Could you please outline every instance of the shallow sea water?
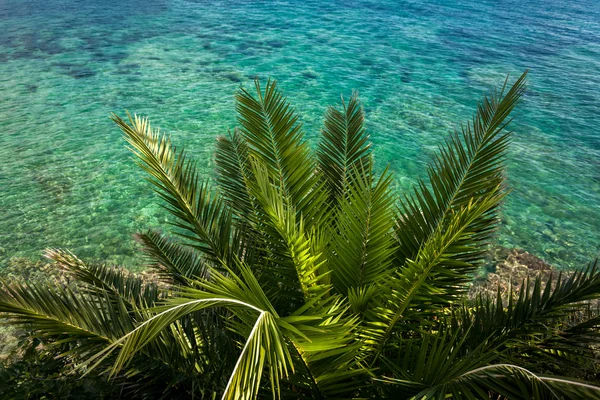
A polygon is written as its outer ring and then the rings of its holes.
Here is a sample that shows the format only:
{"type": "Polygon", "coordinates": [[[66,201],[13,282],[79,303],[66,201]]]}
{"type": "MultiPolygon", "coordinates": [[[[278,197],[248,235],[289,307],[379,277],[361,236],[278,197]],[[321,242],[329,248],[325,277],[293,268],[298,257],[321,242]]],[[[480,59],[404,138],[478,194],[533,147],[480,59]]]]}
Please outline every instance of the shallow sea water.
{"type": "Polygon", "coordinates": [[[308,138],[316,139],[326,106],[339,103],[339,96],[358,89],[365,108],[379,167],[390,164],[399,190],[408,191],[444,136],[471,116],[479,98],[509,73],[513,78],[529,67],[529,90],[516,115],[514,140],[508,160],[508,180],[513,190],[504,208],[499,244],[523,248],[562,268],[580,267],[600,252],[600,3],[593,1],[337,1],[175,1],[2,0],[0,10],[0,266],[13,256],[37,258],[45,247],[66,247],[85,258],[102,259],[136,268],[140,260],[131,234],[149,227],[165,227],[166,214],[134,165],[117,129],[107,118],[112,111],[123,115],[125,109],[148,116],[199,160],[200,169],[210,177],[215,137],[236,125],[232,97],[239,85],[251,86],[253,76],[276,78],[301,116],[308,138]]]}

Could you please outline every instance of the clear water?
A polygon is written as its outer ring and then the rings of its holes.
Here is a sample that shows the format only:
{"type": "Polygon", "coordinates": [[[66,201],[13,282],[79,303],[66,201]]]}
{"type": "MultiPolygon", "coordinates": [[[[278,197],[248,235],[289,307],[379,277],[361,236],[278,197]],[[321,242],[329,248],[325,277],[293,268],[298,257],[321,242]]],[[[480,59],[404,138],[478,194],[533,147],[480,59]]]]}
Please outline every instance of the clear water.
{"type": "Polygon", "coordinates": [[[530,67],[529,91],[516,116],[514,142],[510,152],[508,173],[513,192],[504,207],[500,244],[521,247],[565,269],[582,265],[600,252],[600,3],[594,1],[360,1],[279,1],[275,2],[152,0],[1,0],[0,7],[0,260],[16,256],[36,258],[46,246],[67,247],[84,257],[104,259],[134,267],[139,261],[131,234],[148,227],[164,227],[165,214],[130,158],[118,131],[107,118],[111,112],[123,113],[125,109],[151,116],[155,124],[174,135],[174,140],[199,159],[201,168],[210,175],[215,136],[234,126],[233,94],[240,84],[250,86],[252,76],[277,78],[302,117],[309,138],[316,138],[326,107],[358,88],[364,103],[379,165],[390,163],[401,191],[410,188],[442,138],[472,114],[477,100],[493,85],[530,67]]]}

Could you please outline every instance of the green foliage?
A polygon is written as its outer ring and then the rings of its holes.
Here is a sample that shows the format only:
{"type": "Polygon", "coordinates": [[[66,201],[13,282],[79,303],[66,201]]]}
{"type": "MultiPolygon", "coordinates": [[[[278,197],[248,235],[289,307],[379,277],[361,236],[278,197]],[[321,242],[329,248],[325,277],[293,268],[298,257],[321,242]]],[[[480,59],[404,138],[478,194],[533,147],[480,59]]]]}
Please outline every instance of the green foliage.
{"type": "Polygon", "coordinates": [[[600,316],[586,308],[585,301],[600,299],[600,274],[595,263],[575,274],[542,283],[541,277],[523,283],[519,294],[506,301],[485,294],[468,304],[466,293],[498,222],[498,209],[507,192],[502,165],[510,139],[509,117],[524,91],[525,75],[482,100],[473,119],[444,143],[427,170],[428,181],[420,181],[412,193],[399,198],[391,188],[393,179],[388,170],[376,174],[362,110],[356,93],[340,109],[328,109],[321,139],[314,153],[307,143],[297,115],[272,80],[262,89],[257,80],[254,94],[242,87],[236,96],[239,127],[216,141],[216,189],[201,180],[193,162],[141,117],[113,118],[168,211],[175,217],[173,234],[184,240],[151,231],[137,235],[157,279],[142,279],[112,267],[87,264],[66,251],[51,250],[46,255],[64,269],[72,284],[52,287],[15,281],[5,282],[0,292],[0,309],[11,323],[27,329],[60,357],[73,374],[102,374],[121,385],[121,393],[142,398],[331,398],[475,399],[480,398],[600,398],[600,388],[572,377],[594,378],[600,316]],[[572,321],[573,312],[586,316],[572,321]]]}

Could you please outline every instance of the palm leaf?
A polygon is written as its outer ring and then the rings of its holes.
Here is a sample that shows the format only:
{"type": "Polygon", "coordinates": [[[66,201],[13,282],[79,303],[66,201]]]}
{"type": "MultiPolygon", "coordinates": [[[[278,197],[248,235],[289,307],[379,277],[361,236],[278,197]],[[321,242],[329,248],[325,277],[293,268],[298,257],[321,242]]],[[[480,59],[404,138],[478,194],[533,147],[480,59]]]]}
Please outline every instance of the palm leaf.
{"type": "Polygon", "coordinates": [[[551,371],[558,374],[564,374],[567,370],[572,377],[587,377],[595,374],[597,365],[595,346],[600,340],[600,317],[597,316],[575,324],[570,324],[559,317],[557,323],[547,323],[548,331],[543,335],[543,339],[533,341],[524,349],[530,357],[520,357],[517,353],[513,358],[528,368],[543,371],[551,371]]]}
{"type": "Polygon", "coordinates": [[[158,301],[160,296],[158,285],[153,282],[146,281],[140,277],[134,275],[122,268],[91,264],[85,263],[70,252],[57,249],[47,249],[45,253],[46,257],[54,261],[71,277],[77,281],[79,290],[94,295],[109,295],[123,301],[130,310],[152,306],[158,301]]]}
{"type": "Polygon", "coordinates": [[[379,179],[375,180],[371,171],[355,169],[352,174],[354,184],[347,187],[345,196],[339,198],[339,203],[335,220],[335,232],[332,236],[329,252],[329,263],[333,272],[333,283],[337,292],[346,296],[351,292],[356,293],[364,288],[386,279],[390,269],[395,249],[391,233],[393,226],[394,210],[393,206],[394,198],[390,190],[391,176],[385,171],[379,179]]]}
{"type": "MultiPolygon", "coordinates": [[[[525,348],[506,347],[506,335],[503,342],[501,331],[493,332],[487,337],[483,337],[472,319],[456,319],[457,314],[452,317],[441,321],[433,330],[412,333],[411,337],[397,340],[394,354],[388,353],[382,364],[387,369],[381,381],[394,386],[385,385],[380,388],[386,393],[401,391],[409,399],[447,398],[458,399],[491,398],[492,394],[510,399],[549,398],[561,398],[567,393],[586,393],[585,398],[598,398],[600,389],[590,385],[558,376],[550,377],[531,372],[531,366],[540,367],[538,362],[529,362],[530,368],[526,369],[528,363],[523,361],[536,355],[525,348]],[[526,350],[524,359],[514,358],[517,363],[507,364],[506,350],[511,353],[526,350]]],[[[565,398],[579,398],[569,396],[565,398]]]]}
{"type": "Polygon", "coordinates": [[[148,231],[145,233],[137,234],[136,238],[144,247],[144,251],[152,261],[150,268],[158,273],[164,281],[184,285],[188,284],[188,280],[192,278],[202,278],[207,277],[207,269],[204,261],[195,249],[183,246],[154,231],[148,231]]]}
{"type": "Polygon", "coordinates": [[[303,137],[302,127],[298,122],[298,117],[287,101],[277,89],[275,80],[268,82],[263,93],[258,80],[255,80],[257,98],[242,87],[236,95],[236,109],[239,115],[240,131],[248,146],[248,152],[267,168],[269,175],[275,177],[275,183],[290,200],[296,211],[304,217],[306,221],[319,221],[321,216],[327,209],[323,206],[327,198],[322,182],[315,173],[316,164],[310,152],[310,147],[303,137]]]}
{"type": "MultiPolygon", "coordinates": [[[[329,290],[328,286],[323,284],[323,259],[322,255],[313,253],[315,246],[310,232],[306,230],[302,216],[298,216],[289,199],[278,186],[274,184],[265,166],[256,161],[252,163],[254,180],[250,185],[250,191],[260,212],[257,217],[257,222],[260,226],[262,248],[266,253],[269,261],[264,267],[267,287],[280,288],[279,292],[288,295],[283,299],[285,309],[293,311],[314,296],[320,296],[329,290]]],[[[280,301],[273,298],[274,303],[279,312],[283,311],[280,301]]]]}
{"type": "Polygon", "coordinates": [[[217,142],[215,154],[215,170],[217,174],[217,182],[226,200],[238,217],[242,220],[252,215],[253,211],[252,201],[247,186],[247,182],[253,179],[250,168],[248,144],[245,139],[236,128],[233,133],[228,135],[228,137],[222,136],[217,137],[217,142]]]}
{"type": "MultiPolygon", "coordinates": [[[[460,319],[473,321],[470,333],[473,343],[480,342],[494,336],[494,341],[490,342],[491,347],[501,343],[516,350],[512,353],[544,352],[546,345],[564,353],[590,360],[594,358],[590,352],[582,352],[583,347],[595,342],[597,335],[595,331],[597,320],[592,319],[565,330],[556,325],[555,320],[562,320],[571,313],[578,312],[586,308],[585,300],[600,299],[600,276],[596,261],[584,269],[576,272],[569,278],[558,277],[555,283],[551,280],[543,286],[540,276],[532,282],[524,282],[518,298],[514,300],[510,299],[506,307],[499,298],[494,302],[488,298],[480,298],[473,309],[463,309],[460,319]]],[[[552,361],[568,369],[570,365],[568,357],[554,357],[552,361]]],[[[528,358],[520,358],[520,363],[528,363],[528,358]]]]}
{"type": "Polygon", "coordinates": [[[436,304],[445,304],[446,294],[443,290],[430,284],[432,275],[438,274],[453,270],[457,266],[456,256],[472,250],[464,245],[464,241],[474,235],[473,228],[473,222],[479,218],[498,202],[501,194],[495,194],[477,202],[471,202],[461,209],[452,214],[444,230],[440,225],[433,236],[425,244],[419,252],[415,260],[409,260],[404,268],[392,275],[387,284],[389,288],[380,294],[380,308],[374,316],[375,327],[367,334],[371,336],[370,343],[375,347],[375,361],[382,352],[400,320],[423,319],[428,315],[422,312],[432,305],[437,308],[436,304]],[[410,311],[414,306],[415,312],[410,311]]]}
{"type": "Polygon", "coordinates": [[[173,324],[190,314],[213,307],[227,307],[245,323],[252,326],[227,386],[223,398],[253,398],[257,392],[262,378],[264,366],[268,368],[273,391],[278,392],[279,379],[288,374],[288,369],[293,369],[290,356],[280,331],[273,317],[276,316],[251,271],[246,267],[240,266],[245,278],[250,280],[246,283],[232,271],[226,277],[215,270],[211,271],[214,281],[197,282],[205,289],[215,289],[212,293],[205,290],[188,289],[179,296],[170,300],[165,306],[156,308],[157,314],[149,318],[132,331],[113,343],[105,349],[87,360],[86,364],[94,368],[101,363],[117,349],[120,348],[112,373],[116,374],[131,360],[133,356],[147,346],[152,346],[165,330],[173,329],[173,324]],[[262,310],[260,306],[267,306],[262,310]]]}
{"type": "Polygon", "coordinates": [[[346,106],[342,97],[342,112],[330,106],[327,111],[322,132],[322,137],[317,150],[318,164],[327,183],[331,198],[334,201],[343,194],[348,184],[355,175],[354,169],[370,171],[372,160],[369,139],[364,127],[364,112],[358,100],[358,94],[354,92],[346,106]]]}
{"type": "Polygon", "coordinates": [[[152,129],[148,121],[137,116],[133,117],[129,116],[129,124],[114,114],[111,118],[121,129],[127,142],[138,159],[138,165],[148,173],[148,179],[155,187],[156,192],[167,204],[166,208],[178,219],[173,224],[184,231],[177,233],[192,241],[196,247],[216,262],[221,263],[227,258],[231,234],[231,212],[220,197],[211,191],[206,183],[200,184],[197,170],[194,163],[188,160],[183,152],[177,154],[176,149],[172,146],[169,138],[160,135],[159,131],[152,129]]]}
{"type": "Polygon", "coordinates": [[[493,349],[487,348],[482,344],[471,345],[469,335],[455,329],[451,325],[444,320],[433,330],[415,332],[409,337],[396,341],[396,348],[385,357],[380,364],[383,368],[383,378],[378,378],[377,381],[393,383],[393,387],[384,386],[380,387],[384,392],[400,390],[404,394],[404,398],[421,398],[425,392],[433,398],[444,398],[446,388],[448,383],[469,372],[476,368],[489,364],[497,356],[493,349]],[[469,351],[465,351],[468,346],[469,351]]]}
{"type": "MultiPolygon", "coordinates": [[[[506,132],[507,119],[524,92],[525,72],[505,94],[506,83],[501,91],[483,99],[472,122],[463,127],[461,134],[454,133],[439,150],[431,165],[427,169],[431,189],[421,179],[412,198],[406,197],[401,204],[401,217],[397,220],[396,233],[399,242],[398,253],[398,260],[401,265],[407,260],[414,260],[421,248],[438,229],[442,225],[449,221],[448,215],[466,206],[469,202],[484,198],[500,191],[504,192],[503,161],[510,138],[510,132],[506,132]]],[[[457,260],[463,263],[455,266],[455,276],[442,279],[436,284],[448,286],[463,284],[470,279],[468,276],[482,259],[488,241],[497,223],[497,209],[503,197],[499,196],[496,203],[477,219],[472,221],[470,242],[472,246],[469,252],[463,252],[457,260]]]]}
{"type": "MultiPolygon", "coordinates": [[[[596,399],[600,398],[600,387],[595,386],[568,378],[548,377],[534,373],[517,365],[503,364],[495,364],[481,367],[467,372],[451,380],[430,387],[426,387],[414,395],[403,397],[416,400],[452,398],[454,400],[468,400],[498,397],[513,400],[542,399],[555,399],[559,400],[567,398],[596,399]]],[[[399,387],[411,389],[420,387],[410,382],[400,379],[388,378],[383,381],[393,385],[387,390],[397,392],[399,387]]]]}
{"type": "Polygon", "coordinates": [[[130,316],[125,303],[107,294],[102,295],[99,291],[97,296],[91,297],[74,291],[67,287],[13,282],[3,283],[0,293],[0,312],[13,323],[32,330],[38,336],[49,339],[59,340],[63,343],[79,343],[78,354],[84,354],[89,351],[98,351],[107,344],[129,332],[134,326],[134,322],[130,316]]]}

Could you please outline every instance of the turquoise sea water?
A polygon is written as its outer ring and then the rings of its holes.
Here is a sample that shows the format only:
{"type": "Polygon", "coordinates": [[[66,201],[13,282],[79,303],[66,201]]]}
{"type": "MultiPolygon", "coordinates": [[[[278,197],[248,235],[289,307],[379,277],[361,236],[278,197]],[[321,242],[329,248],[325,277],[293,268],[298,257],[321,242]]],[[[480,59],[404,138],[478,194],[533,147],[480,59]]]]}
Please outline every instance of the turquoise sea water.
{"type": "Polygon", "coordinates": [[[1,0],[0,5],[0,260],[15,256],[36,258],[46,246],[68,247],[83,257],[106,259],[133,267],[139,261],[131,235],[144,228],[165,226],[165,215],[107,116],[113,111],[122,114],[125,109],[146,115],[197,158],[203,171],[210,175],[215,136],[235,126],[233,95],[239,85],[251,86],[251,77],[275,77],[300,114],[309,138],[316,139],[326,107],[357,88],[363,100],[379,166],[389,163],[396,175],[399,190],[408,190],[446,134],[471,115],[478,100],[493,84],[499,84],[508,72],[514,77],[527,68],[531,69],[528,93],[516,114],[514,142],[510,151],[508,174],[513,191],[504,209],[499,243],[522,248],[566,269],[582,265],[600,252],[600,3],[593,1],[382,1],[259,1],[1,0]]]}

